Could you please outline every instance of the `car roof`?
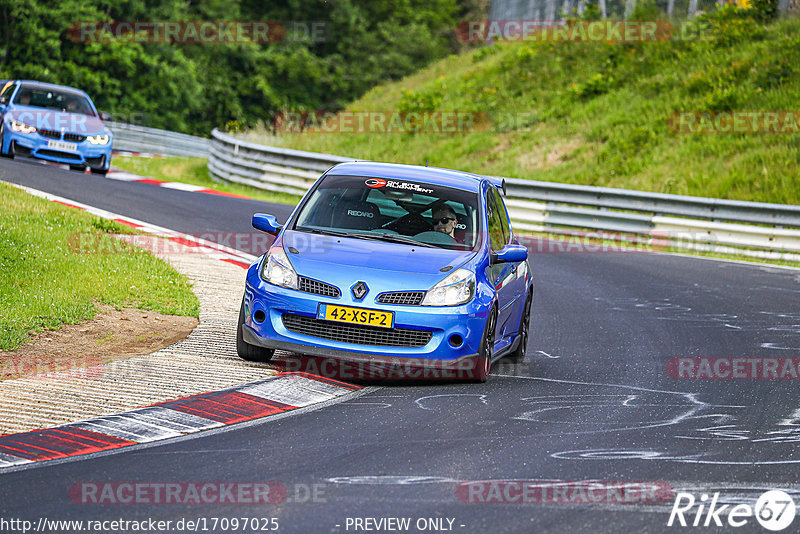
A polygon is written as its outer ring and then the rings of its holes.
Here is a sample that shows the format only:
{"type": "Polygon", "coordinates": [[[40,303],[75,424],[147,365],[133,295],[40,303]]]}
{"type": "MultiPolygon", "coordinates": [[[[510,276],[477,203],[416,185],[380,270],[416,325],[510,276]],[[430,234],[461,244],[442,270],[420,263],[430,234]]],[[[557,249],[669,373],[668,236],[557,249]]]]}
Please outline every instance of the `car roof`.
{"type": "Polygon", "coordinates": [[[479,192],[481,183],[486,177],[466,172],[441,168],[400,164],[372,162],[348,162],[338,164],[330,169],[326,174],[333,175],[344,175],[374,177],[388,179],[412,180],[430,184],[457,188],[475,192],[479,192]]]}
{"type": "Polygon", "coordinates": [[[74,92],[88,97],[88,94],[81,90],[70,86],[61,85],[44,82],[29,80],[12,80],[16,83],[19,83],[24,85],[41,89],[64,90],[74,92]]]}

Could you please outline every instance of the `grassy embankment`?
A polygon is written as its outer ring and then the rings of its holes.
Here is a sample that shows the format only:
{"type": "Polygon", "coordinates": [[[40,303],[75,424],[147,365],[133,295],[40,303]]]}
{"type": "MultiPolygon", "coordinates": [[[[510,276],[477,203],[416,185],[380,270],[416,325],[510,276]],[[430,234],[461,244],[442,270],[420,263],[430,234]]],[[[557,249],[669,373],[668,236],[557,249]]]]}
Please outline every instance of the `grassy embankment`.
{"type": "Polygon", "coordinates": [[[502,42],[446,59],[400,81],[377,87],[347,108],[352,111],[399,111],[472,110],[490,113],[492,120],[487,130],[453,134],[419,133],[324,133],[282,134],[277,138],[262,131],[249,132],[248,140],[365,159],[435,165],[494,175],[712,197],[795,204],[800,203],[800,134],[738,133],[673,133],[668,126],[669,116],[678,111],[779,110],[797,111],[800,100],[800,21],[795,17],[764,25],[739,13],[716,18],[693,39],[652,43],[502,42]]]}
{"type": "Polygon", "coordinates": [[[129,306],[160,313],[198,317],[199,303],[188,280],[164,261],[141,249],[119,242],[111,234],[132,232],[128,227],[35,197],[15,188],[0,183],[0,280],[0,350],[13,350],[27,338],[29,333],[75,323],[94,317],[97,303],[119,308],[129,306]],[[106,251],[102,253],[91,253],[95,250],[106,251]],[[81,243],[99,247],[87,247],[81,243]]]}

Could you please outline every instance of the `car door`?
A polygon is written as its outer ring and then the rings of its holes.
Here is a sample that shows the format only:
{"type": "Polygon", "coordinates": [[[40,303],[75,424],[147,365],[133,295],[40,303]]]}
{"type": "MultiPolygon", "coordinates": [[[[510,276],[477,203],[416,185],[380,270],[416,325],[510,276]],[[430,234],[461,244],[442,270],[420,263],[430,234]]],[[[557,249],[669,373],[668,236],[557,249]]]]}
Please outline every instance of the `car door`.
{"type": "MultiPolygon", "coordinates": [[[[519,323],[527,294],[527,280],[525,276],[528,267],[527,261],[508,264],[511,268],[513,275],[507,282],[507,287],[513,295],[508,312],[509,318],[506,331],[502,333],[504,337],[514,334],[519,330],[519,323]]],[[[519,244],[513,231],[507,209],[501,196],[498,189],[494,188],[493,193],[500,217],[506,243],[515,244],[519,244]]]]}
{"type": "MultiPolygon", "coordinates": [[[[495,289],[497,296],[498,311],[496,337],[495,338],[498,343],[497,349],[502,350],[504,340],[515,331],[516,326],[509,324],[515,304],[515,264],[507,263],[497,263],[488,267],[487,277],[495,289]]],[[[492,252],[498,252],[509,243],[509,232],[508,223],[502,201],[498,204],[498,194],[495,186],[490,186],[486,194],[490,248],[492,252]],[[503,219],[506,218],[504,226],[503,219]]]]}

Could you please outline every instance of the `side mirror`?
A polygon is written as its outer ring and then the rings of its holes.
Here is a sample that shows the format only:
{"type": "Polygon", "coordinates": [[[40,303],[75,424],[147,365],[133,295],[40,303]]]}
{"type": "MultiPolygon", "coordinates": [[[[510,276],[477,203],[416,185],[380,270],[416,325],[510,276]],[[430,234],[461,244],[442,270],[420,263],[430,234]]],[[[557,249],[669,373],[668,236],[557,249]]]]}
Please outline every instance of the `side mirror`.
{"type": "Polygon", "coordinates": [[[108,113],[103,111],[99,111],[99,115],[102,121],[109,121],[113,120],[113,116],[112,115],[108,113]]]}
{"type": "Polygon", "coordinates": [[[490,261],[492,265],[502,263],[515,263],[525,261],[528,256],[528,249],[522,245],[512,244],[505,246],[500,252],[492,252],[490,261]]]}
{"type": "Polygon", "coordinates": [[[282,227],[274,216],[267,214],[258,213],[253,215],[252,222],[252,226],[258,230],[268,233],[275,236],[281,231],[282,227]]]}

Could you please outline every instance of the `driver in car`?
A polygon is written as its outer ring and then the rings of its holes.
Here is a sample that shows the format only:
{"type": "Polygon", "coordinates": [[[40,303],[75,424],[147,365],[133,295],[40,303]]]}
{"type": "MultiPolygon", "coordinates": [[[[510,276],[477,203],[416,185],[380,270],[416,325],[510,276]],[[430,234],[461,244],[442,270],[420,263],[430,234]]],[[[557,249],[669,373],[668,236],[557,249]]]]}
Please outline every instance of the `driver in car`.
{"type": "Polygon", "coordinates": [[[436,208],[433,213],[433,228],[435,231],[444,233],[455,239],[454,233],[457,220],[455,212],[449,205],[444,204],[436,208]]]}

